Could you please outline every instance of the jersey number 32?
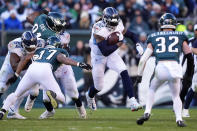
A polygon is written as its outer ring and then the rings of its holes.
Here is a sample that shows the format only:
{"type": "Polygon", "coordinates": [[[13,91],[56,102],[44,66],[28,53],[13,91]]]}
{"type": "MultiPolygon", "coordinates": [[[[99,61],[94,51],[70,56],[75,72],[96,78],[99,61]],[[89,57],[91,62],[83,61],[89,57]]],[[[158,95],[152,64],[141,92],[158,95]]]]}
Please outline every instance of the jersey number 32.
{"type": "Polygon", "coordinates": [[[160,47],[160,49],[158,49],[157,48],[156,53],[162,53],[166,52],[166,50],[169,52],[178,52],[178,48],[174,48],[174,46],[176,46],[178,44],[179,40],[180,39],[176,36],[169,36],[168,39],[173,42],[169,44],[168,48],[167,49],[166,42],[166,38],[164,37],[160,37],[156,38],[156,41],[161,43],[157,44],[158,47],[160,47]]]}

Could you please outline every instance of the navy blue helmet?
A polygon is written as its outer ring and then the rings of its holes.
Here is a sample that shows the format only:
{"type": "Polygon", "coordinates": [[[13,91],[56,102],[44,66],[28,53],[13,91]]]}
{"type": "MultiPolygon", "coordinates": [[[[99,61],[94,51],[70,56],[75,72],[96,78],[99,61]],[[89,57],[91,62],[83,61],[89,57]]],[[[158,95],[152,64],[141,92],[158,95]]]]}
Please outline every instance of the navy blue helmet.
{"type": "Polygon", "coordinates": [[[171,13],[166,13],[162,15],[159,21],[160,27],[162,29],[167,29],[165,28],[170,29],[176,29],[177,21],[175,16],[171,13]]]}
{"type": "Polygon", "coordinates": [[[50,12],[47,17],[46,20],[47,24],[51,30],[55,31],[56,32],[61,32],[64,28],[66,24],[65,20],[63,15],[57,12],[50,12]]]}
{"type": "Polygon", "coordinates": [[[112,28],[116,27],[118,24],[120,20],[120,18],[118,12],[115,8],[111,7],[106,7],[108,8],[105,8],[103,12],[103,16],[102,19],[104,23],[105,23],[107,27],[112,28]]]}
{"type": "Polygon", "coordinates": [[[21,40],[22,38],[22,45],[27,52],[30,52],[36,49],[37,45],[37,38],[35,34],[34,34],[30,31],[25,31],[22,35],[21,40]]]}

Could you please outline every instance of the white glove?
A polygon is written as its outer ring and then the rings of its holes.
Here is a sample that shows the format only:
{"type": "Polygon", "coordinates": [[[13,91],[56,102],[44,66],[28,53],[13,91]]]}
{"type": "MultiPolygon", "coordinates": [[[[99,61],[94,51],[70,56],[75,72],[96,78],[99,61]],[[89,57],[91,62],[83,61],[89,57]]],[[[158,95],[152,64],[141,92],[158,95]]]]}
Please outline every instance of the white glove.
{"type": "Polygon", "coordinates": [[[136,48],[139,54],[142,55],[143,55],[144,51],[144,50],[140,43],[137,43],[136,46],[136,48]]]}
{"type": "Polygon", "coordinates": [[[124,37],[122,33],[120,32],[118,33],[119,39],[119,41],[123,41],[124,37]]]}

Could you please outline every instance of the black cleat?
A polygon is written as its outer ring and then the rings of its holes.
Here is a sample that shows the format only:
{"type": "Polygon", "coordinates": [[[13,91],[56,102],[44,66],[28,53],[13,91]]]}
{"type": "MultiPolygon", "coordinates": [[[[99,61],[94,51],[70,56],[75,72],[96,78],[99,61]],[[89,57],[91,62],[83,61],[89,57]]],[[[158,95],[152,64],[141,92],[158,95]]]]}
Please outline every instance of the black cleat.
{"type": "Polygon", "coordinates": [[[146,113],[135,122],[139,125],[143,125],[144,121],[148,121],[150,117],[150,114],[148,113],[146,113]]]}
{"type": "Polygon", "coordinates": [[[46,92],[46,93],[49,98],[52,105],[54,109],[58,108],[58,102],[56,100],[56,93],[50,90],[49,90],[47,91],[46,92]]]}
{"type": "Polygon", "coordinates": [[[5,113],[2,111],[0,111],[0,120],[2,120],[4,116],[5,113]]]}
{"type": "Polygon", "coordinates": [[[178,127],[186,127],[186,123],[185,125],[184,122],[180,120],[179,120],[176,122],[178,127]]]}

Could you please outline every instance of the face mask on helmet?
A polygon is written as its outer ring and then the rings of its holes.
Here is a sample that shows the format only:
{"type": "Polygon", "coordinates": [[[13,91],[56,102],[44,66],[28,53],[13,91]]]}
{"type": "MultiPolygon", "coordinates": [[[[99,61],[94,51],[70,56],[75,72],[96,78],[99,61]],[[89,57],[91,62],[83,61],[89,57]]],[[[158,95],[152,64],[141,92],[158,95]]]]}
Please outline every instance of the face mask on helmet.
{"type": "Polygon", "coordinates": [[[115,9],[111,7],[106,7],[108,8],[104,9],[103,14],[103,22],[105,23],[106,27],[110,28],[111,29],[115,29],[117,26],[120,20],[119,15],[116,9],[115,9]]]}
{"type": "Polygon", "coordinates": [[[33,33],[29,32],[24,32],[24,34],[22,36],[22,45],[25,50],[26,53],[30,53],[34,51],[37,47],[37,38],[33,33]]]}
{"type": "Polygon", "coordinates": [[[159,25],[160,23],[160,28],[163,29],[171,29],[175,30],[176,28],[177,23],[176,18],[173,14],[169,13],[166,13],[161,17],[159,23],[160,21],[159,25]]]}
{"type": "Polygon", "coordinates": [[[59,33],[60,32],[63,30],[66,24],[66,22],[62,19],[64,18],[55,18],[52,16],[48,16],[47,19],[47,23],[49,27],[50,29],[51,27],[51,31],[52,30],[59,33]]]}

